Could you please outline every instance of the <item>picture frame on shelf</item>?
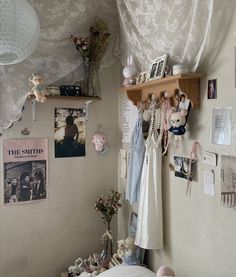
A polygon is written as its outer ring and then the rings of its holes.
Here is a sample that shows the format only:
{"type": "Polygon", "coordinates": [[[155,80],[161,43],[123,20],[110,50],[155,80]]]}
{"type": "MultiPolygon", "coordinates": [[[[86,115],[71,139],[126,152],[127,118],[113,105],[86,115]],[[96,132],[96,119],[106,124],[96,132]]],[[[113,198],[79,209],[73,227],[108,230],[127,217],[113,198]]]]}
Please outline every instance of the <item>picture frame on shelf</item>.
{"type": "Polygon", "coordinates": [[[147,78],[148,71],[147,73],[147,71],[143,71],[145,72],[142,72],[138,75],[136,80],[136,84],[140,84],[146,82],[147,78]]]}
{"type": "Polygon", "coordinates": [[[158,57],[152,61],[151,61],[148,73],[148,80],[153,80],[160,79],[164,77],[164,74],[167,62],[168,56],[169,55],[165,54],[159,57],[158,57]]]}

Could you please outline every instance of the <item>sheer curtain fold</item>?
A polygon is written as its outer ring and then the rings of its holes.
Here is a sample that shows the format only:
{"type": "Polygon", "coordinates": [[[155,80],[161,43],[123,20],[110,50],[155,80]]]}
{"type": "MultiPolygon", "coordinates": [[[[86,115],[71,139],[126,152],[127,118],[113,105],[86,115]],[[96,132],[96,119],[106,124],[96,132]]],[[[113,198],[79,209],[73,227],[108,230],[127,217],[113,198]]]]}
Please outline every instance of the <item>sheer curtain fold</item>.
{"type": "Polygon", "coordinates": [[[40,73],[44,75],[46,84],[71,84],[72,81],[78,81],[83,79],[82,59],[72,43],[68,38],[72,34],[86,36],[89,34],[89,28],[94,22],[97,16],[101,17],[107,22],[109,30],[111,34],[108,48],[101,64],[101,68],[107,67],[116,61],[114,52],[117,52],[118,45],[117,34],[119,34],[119,27],[116,3],[112,0],[97,1],[98,0],[83,0],[79,1],[67,0],[57,0],[53,1],[39,0],[29,0],[35,9],[39,18],[41,30],[39,44],[37,48],[30,58],[16,65],[5,66],[0,66],[0,132],[9,127],[20,118],[22,109],[31,86],[29,79],[32,73],[40,73]]]}
{"type": "Polygon", "coordinates": [[[53,1],[39,0],[29,0],[38,14],[41,28],[40,42],[36,50],[30,58],[18,64],[0,68],[0,134],[2,128],[6,128],[19,118],[27,93],[31,87],[28,80],[32,73],[43,73],[47,84],[55,83],[60,84],[62,77],[64,83],[70,83],[72,79],[81,80],[83,76],[83,72],[80,67],[82,60],[78,52],[68,39],[71,34],[86,36],[97,15],[107,21],[111,35],[108,48],[102,62],[102,68],[107,67],[115,61],[115,57],[119,57],[124,65],[128,55],[133,54],[140,71],[148,69],[150,61],[164,53],[168,53],[170,57],[169,61],[171,65],[175,63],[187,63],[193,71],[197,70],[206,56],[210,67],[214,60],[224,41],[236,4],[236,0],[121,0],[105,0],[101,1],[93,0],[82,0],[78,1],[68,0],[57,0],[53,1]]]}
{"type": "Polygon", "coordinates": [[[187,63],[192,72],[196,71],[206,55],[211,56],[212,49],[215,52],[220,50],[220,43],[227,32],[230,21],[236,4],[234,0],[225,1],[217,0],[116,0],[119,13],[121,29],[121,43],[122,63],[125,64],[126,58],[130,53],[135,56],[137,64],[140,70],[148,70],[150,61],[168,52],[170,65],[177,63],[187,63]]]}

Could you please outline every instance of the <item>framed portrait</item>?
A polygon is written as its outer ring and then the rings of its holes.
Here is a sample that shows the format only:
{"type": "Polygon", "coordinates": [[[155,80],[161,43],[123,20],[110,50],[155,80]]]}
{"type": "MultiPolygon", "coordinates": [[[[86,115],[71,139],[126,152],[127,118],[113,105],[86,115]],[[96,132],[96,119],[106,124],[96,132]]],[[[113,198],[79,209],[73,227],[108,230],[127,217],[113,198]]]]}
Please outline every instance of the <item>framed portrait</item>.
{"type": "Polygon", "coordinates": [[[167,62],[168,55],[166,54],[165,54],[161,56],[156,58],[156,59],[151,62],[149,69],[148,76],[148,80],[152,80],[159,79],[164,77],[164,73],[167,62]]]}
{"type": "Polygon", "coordinates": [[[136,84],[140,84],[145,82],[147,78],[147,71],[143,71],[145,72],[141,72],[137,77],[136,84]]]}
{"type": "Polygon", "coordinates": [[[208,99],[216,99],[217,97],[217,79],[212,79],[214,80],[208,80],[208,99]]]}

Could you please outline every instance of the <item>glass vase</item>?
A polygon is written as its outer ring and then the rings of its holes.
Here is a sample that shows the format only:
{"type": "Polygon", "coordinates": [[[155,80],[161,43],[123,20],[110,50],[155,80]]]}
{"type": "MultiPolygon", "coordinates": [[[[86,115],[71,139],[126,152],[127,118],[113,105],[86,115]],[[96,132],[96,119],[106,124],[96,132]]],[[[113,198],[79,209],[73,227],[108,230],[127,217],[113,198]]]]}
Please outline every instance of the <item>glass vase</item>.
{"type": "Polygon", "coordinates": [[[101,254],[101,258],[100,263],[102,266],[102,267],[107,268],[109,267],[109,262],[111,261],[113,254],[113,245],[111,229],[109,222],[106,231],[106,232],[103,236],[103,240],[104,246],[103,250],[101,254]]]}
{"type": "Polygon", "coordinates": [[[101,96],[100,84],[99,73],[99,63],[97,62],[85,62],[84,65],[84,75],[83,88],[82,88],[84,97],[85,96],[101,96]]]}

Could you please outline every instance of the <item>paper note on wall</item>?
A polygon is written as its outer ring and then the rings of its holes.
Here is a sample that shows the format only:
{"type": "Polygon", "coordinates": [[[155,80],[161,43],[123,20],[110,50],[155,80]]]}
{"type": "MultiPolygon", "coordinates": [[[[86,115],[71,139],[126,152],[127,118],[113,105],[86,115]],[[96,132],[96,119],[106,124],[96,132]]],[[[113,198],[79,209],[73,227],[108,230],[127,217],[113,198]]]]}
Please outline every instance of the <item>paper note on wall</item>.
{"type": "Polygon", "coordinates": [[[131,137],[136,121],[138,117],[138,113],[137,109],[130,100],[123,100],[122,103],[122,142],[125,143],[130,143],[131,141],[131,137]]]}
{"type": "Polygon", "coordinates": [[[215,192],[215,174],[213,170],[209,171],[204,171],[204,192],[206,195],[213,196],[214,198],[215,192]]]}
{"type": "Polygon", "coordinates": [[[216,165],[217,167],[217,154],[206,151],[203,151],[202,156],[202,160],[204,164],[207,164],[215,167],[216,165]]]}
{"type": "Polygon", "coordinates": [[[221,204],[228,207],[235,207],[236,203],[236,157],[230,156],[226,156],[222,155],[221,158],[221,204]]]}
{"type": "Polygon", "coordinates": [[[232,109],[233,108],[230,107],[226,108],[216,108],[213,110],[212,127],[212,133],[211,142],[212,144],[231,145],[231,113],[232,109]]]}

